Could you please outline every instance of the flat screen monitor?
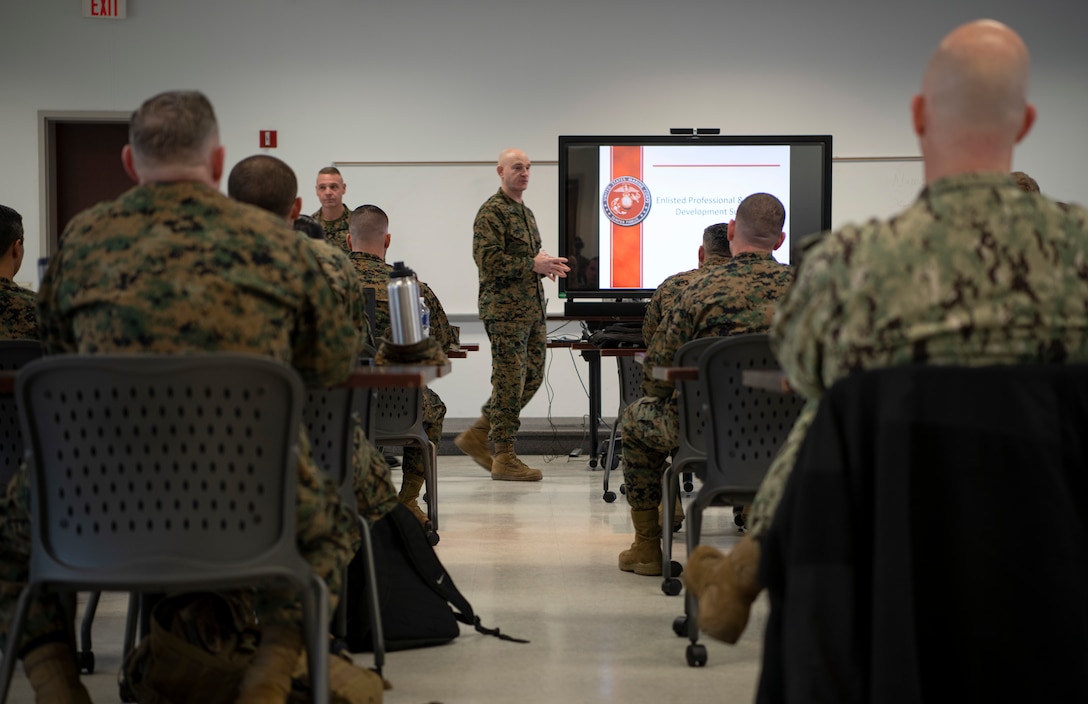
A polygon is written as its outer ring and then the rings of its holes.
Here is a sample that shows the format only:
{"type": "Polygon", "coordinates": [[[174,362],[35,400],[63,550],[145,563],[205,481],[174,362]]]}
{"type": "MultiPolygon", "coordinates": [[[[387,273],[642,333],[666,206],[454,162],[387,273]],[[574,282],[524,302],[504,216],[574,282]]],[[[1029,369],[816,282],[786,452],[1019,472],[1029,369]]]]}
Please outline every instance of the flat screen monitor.
{"type": "Polygon", "coordinates": [[[695,268],[704,228],[734,219],[738,204],[751,193],[766,192],[779,197],[786,209],[786,241],[773,255],[785,264],[797,263],[803,238],[831,227],[831,185],[832,139],[830,135],[783,136],[666,135],[660,136],[559,136],[559,255],[567,257],[573,271],[559,281],[559,294],[569,304],[597,299],[610,305],[630,300],[634,310],[648,299],[663,280],[674,273],[695,268]]]}

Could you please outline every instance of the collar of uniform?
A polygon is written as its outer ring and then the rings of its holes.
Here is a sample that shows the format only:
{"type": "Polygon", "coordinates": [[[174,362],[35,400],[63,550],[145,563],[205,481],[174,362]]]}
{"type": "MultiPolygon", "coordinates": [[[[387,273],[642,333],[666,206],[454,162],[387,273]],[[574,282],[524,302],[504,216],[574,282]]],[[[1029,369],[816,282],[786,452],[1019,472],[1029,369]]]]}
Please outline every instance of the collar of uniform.
{"type": "Polygon", "coordinates": [[[380,256],[367,252],[361,252],[353,251],[350,255],[352,259],[367,260],[373,261],[385,264],[385,260],[380,256]]]}
{"type": "Polygon", "coordinates": [[[926,186],[921,193],[921,197],[937,197],[956,192],[981,188],[1007,188],[1018,189],[1012,175],[998,172],[980,172],[946,177],[938,179],[926,186]]]}

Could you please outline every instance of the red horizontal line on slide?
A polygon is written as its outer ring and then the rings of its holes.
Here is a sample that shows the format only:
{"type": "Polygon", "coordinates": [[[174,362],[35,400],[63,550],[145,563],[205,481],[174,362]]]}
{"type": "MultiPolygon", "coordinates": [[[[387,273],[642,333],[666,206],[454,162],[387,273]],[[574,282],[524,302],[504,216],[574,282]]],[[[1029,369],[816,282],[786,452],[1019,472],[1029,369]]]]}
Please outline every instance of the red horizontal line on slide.
{"type": "Polygon", "coordinates": [[[653,168],[713,168],[746,167],[780,167],[782,164],[653,164],[653,168]]]}

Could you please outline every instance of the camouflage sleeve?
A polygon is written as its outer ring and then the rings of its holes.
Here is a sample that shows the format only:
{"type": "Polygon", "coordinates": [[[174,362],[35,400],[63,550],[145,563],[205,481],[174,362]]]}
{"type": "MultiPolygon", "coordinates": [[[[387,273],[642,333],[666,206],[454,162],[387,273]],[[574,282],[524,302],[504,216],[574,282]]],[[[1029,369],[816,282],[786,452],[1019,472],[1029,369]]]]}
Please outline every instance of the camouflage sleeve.
{"type": "Polygon", "coordinates": [[[303,306],[293,340],[292,353],[292,364],[300,373],[306,383],[321,386],[331,386],[344,381],[356,363],[359,338],[349,316],[345,316],[336,293],[312,251],[300,238],[298,252],[302,274],[300,282],[304,297],[303,306]]]}
{"type": "Polygon", "coordinates": [[[474,223],[473,234],[473,257],[481,274],[481,279],[485,274],[491,281],[499,281],[503,280],[518,281],[534,276],[533,268],[535,252],[527,254],[508,254],[506,244],[509,225],[497,209],[484,206],[478,213],[474,223]]]}
{"type": "Polygon", "coordinates": [[[78,352],[73,330],[65,325],[59,301],[63,298],[70,298],[72,292],[65,292],[63,273],[65,256],[62,250],[53,255],[39,287],[38,298],[39,333],[45,354],[73,353],[78,352]]]}
{"type": "Polygon", "coordinates": [[[826,347],[829,336],[839,327],[844,298],[849,292],[849,282],[840,252],[842,245],[857,240],[857,229],[845,228],[840,231],[826,236],[805,254],[793,284],[778,305],[770,332],[772,349],[789,379],[791,387],[808,398],[817,398],[826,391],[823,372],[823,364],[828,351],[826,347]]]}
{"type": "Polygon", "coordinates": [[[655,367],[667,367],[673,365],[676,353],[684,341],[692,339],[693,321],[688,307],[678,304],[669,311],[648,343],[647,352],[644,364],[643,394],[666,399],[676,390],[673,382],[655,379],[652,372],[655,367]]]}
{"type": "Polygon", "coordinates": [[[430,311],[430,334],[439,344],[443,352],[449,352],[456,341],[447,316],[441,303],[429,286],[421,281],[420,285],[422,295],[430,311]]]}

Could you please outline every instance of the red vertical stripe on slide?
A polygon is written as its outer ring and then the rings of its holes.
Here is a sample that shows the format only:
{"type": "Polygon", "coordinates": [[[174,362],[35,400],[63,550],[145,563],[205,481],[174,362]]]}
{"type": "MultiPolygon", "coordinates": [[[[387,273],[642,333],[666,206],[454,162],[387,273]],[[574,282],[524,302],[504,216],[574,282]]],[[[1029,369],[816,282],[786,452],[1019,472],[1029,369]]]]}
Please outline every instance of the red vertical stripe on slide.
{"type": "MultiPolygon", "coordinates": [[[[623,226],[613,223],[611,227],[612,249],[612,287],[641,288],[642,224],[623,226]]],[[[642,146],[612,146],[612,180],[624,176],[632,176],[642,181],[642,146]]]]}

